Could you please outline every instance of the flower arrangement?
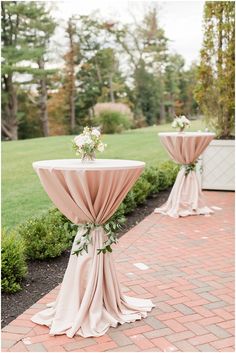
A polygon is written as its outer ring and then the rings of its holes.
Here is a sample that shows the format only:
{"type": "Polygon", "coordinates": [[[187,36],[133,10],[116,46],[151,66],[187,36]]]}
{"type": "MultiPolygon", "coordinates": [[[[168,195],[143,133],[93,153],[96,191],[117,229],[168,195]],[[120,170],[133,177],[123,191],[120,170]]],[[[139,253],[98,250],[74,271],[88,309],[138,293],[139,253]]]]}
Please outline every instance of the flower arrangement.
{"type": "Polygon", "coordinates": [[[178,117],[176,116],[172,124],[172,127],[175,128],[179,128],[180,133],[181,132],[185,130],[184,129],[187,127],[190,127],[191,124],[189,120],[183,115],[178,117]]]}
{"type": "Polygon", "coordinates": [[[98,128],[95,128],[85,127],[82,133],[81,134],[76,136],[72,142],[73,142],[73,148],[76,152],[76,154],[81,156],[82,161],[86,161],[86,160],[90,161],[95,160],[95,152],[97,151],[102,153],[107,145],[102,142],[101,138],[101,134],[98,128]]]}

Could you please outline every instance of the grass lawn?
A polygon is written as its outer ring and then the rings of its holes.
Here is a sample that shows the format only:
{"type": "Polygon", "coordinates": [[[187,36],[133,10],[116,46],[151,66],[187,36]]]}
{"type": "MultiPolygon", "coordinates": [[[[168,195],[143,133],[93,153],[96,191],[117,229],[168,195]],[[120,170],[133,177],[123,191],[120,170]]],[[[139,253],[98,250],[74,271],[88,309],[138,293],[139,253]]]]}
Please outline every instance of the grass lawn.
{"type": "MultiPolygon", "coordinates": [[[[38,215],[52,206],[52,204],[42,187],[38,178],[32,167],[32,161],[53,159],[76,158],[74,152],[71,147],[72,136],[57,136],[59,137],[39,138],[7,142],[2,142],[2,199],[3,203],[2,212],[2,225],[9,227],[15,226],[30,217],[38,215]]],[[[146,161],[147,165],[168,159],[168,156],[161,144],[157,133],[163,131],[172,131],[170,124],[157,126],[128,131],[121,134],[109,135],[104,135],[103,140],[109,145],[103,154],[97,154],[97,158],[131,159],[146,161]]],[[[204,127],[202,121],[193,121],[191,126],[190,131],[196,131],[204,127]]]]}

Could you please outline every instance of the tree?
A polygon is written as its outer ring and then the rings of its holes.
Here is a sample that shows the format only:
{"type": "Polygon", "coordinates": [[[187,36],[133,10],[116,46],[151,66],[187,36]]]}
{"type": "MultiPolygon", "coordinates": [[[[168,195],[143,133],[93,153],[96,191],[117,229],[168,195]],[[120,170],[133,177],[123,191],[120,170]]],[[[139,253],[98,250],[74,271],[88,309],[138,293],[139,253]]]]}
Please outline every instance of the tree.
{"type": "Polygon", "coordinates": [[[76,29],[76,40],[79,46],[79,65],[77,70],[76,79],[77,94],[76,105],[76,116],[81,120],[86,116],[93,117],[93,106],[98,102],[110,102],[120,101],[125,92],[125,88],[124,80],[119,70],[119,65],[114,48],[112,46],[108,34],[101,21],[96,19],[95,16],[80,16],[77,18],[76,29]]]}
{"type": "Polygon", "coordinates": [[[138,117],[141,113],[145,116],[148,123],[150,124],[159,122],[164,119],[164,104],[163,100],[164,88],[164,80],[163,76],[165,64],[167,57],[167,39],[162,28],[160,27],[157,14],[156,8],[151,8],[145,15],[143,21],[139,24],[136,20],[134,24],[121,26],[118,24],[104,23],[104,27],[108,29],[106,30],[113,35],[117,43],[119,44],[123,52],[122,57],[123,59],[124,53],[128,59],[129,74],[132,79],[132,83],[134,87],[134,109],[138,117]],[[149,103],[142,99],[144,90],[149,103]],[[157,92],[153,92],[155,88],[157,92]]]}
{"type": "Polygon", "coordinates": [[[89,114],[91,119],[93,115],[93,106],[98,102],[123,102],[122,98],[126,92],[126,87],[122,76],[119,70],[117,61],[114,52],[112,48],[101,48],[89,59],[84,57],[77,74],[78,85],[77,110],[77,116],[81,118],[89,114]]]}
{"type": "Polygon", "coordinates": [[[181,80],[183,76],[184,60],[181,55],[177,54],[173,54],[175,55],[169,55],[167,63],[165,69],[164,79],[165,81],[165,106],[167,107],[168,111],[168,117],[173,119],[175,115],[175,110],[176,104],[180,99],[180,88],[181,80]]]}
{"type": "Polygon", "coordinates": [[[201,51],[201,61],[198,72],[199,81],[196,90],[195,97],[198,102],[208,124],[216,130],[218,137],[229,137],[233,130],[234,124],[234,103],[235,91],[234,82],[235,64],[234,60],[235,56],[235,3],[230,1],[206,2],[204,10],[204,36],[203,45],[201,51]]]}
{"type": "Polygon", "coordinates": [[[47,10],[44,3],[38,3],[32,10],[31,28],[27,29],[27,40],[28,48],[38,48],[38,54],[31,60],[35,60],[39,68],[34,70],[33,78],[38,87],[38,101],[40,121],[41,121],[43,134],[45,137],[49,136],[49,131],[48,112],[47,108],[48,94],[48,78],[55,70],[50,69],[46,69],[47,56],[47,52],[50,39],[54,32],[56,27],[56,23],[50,14],[50,10],[47,10]]]}
{"type": "Polygon", "coordinates": [[[186,68],[182,73],[180,80],[180,87],[179,102],[178,107],[174,108],[177,115],[179,115],[183,114],[189,116],[193,115],[197,115],[199,111],[199,108],[197,103],[194,97],[194,91],[197,84],[197,72],[198,68],[196,63],[192,63],[190,67],[186,70],[186,68]]]}
{"type": "Polygon", "coordinates": [[[44,57],[47,43],[55,25],[48,16],[43,3],[32,2],[2,1],[1,5],[2,11],[2,54],[3,58],[2,67],[2,91],[3,95],[2,106],[2,130],[5,136],[14,140],[18,138],[18,114],[17,87],[25,83],[30,84],[34,82],[35,76],[40,77],[40,105],[42,113],[41,119],[45,120],[46,90],[46,85],[45,81],[46,72],[44,68],[44,57]],[[23,82],[22,81],[26,76],[29,73],[29,79],[23,82]],[[38,63],[38,68],[34,67],[31,63],[38,63]],[[21,76],[21,82],[19,79],[21,76]]]}
{"type": "Polygon", "coordinates": [[[135,83],[134,96],[135,100],[134,111],[136,117],[140,117],[143,114],[148,125],[156,124],[160,119],[160,114],[162,94],[161,88],[157,79],[153,74],[148,72],[145,67],[145,63],[144,63],[139,65],[139,66],[135,71],[134,77],[135,79],[135,83]]]}
{"type": "Polygon", "coordinates": [[[66,32],[68,36],[69,42],[69,50],[64,57],[65,63],[65,71],[66,75],[65,78],[65,86],[67,90],[67,97],[69,108],[69,115],[70,129],[72,133],[75,129],[76,124],[75,111],[76,89],[76,67],[79,63],[81,59],[80,56],[79,44],[77,43],[75,38],[77,30],[76,27],[76,19],[72,16],[68,21],[66,32]]]}
{"type": "Polygon", "coordinates": [[[2,77],[1,81],[2,89],[2,131],[6,137],[15,141],[18,137],[18,128],[17,105],[17,96],[16,87],[13,81],[13,73],[19,71],[23,71],[23,68],[16,65],[21,61],[29,58],[28,53],[22,48],[24,46],[18,47],[19,42],[26,44],[22,39],[23,25],[20,18],[21,14],[25,14],[26,18],[25,23],[28,19],[27,8],[24,4],[20,4],[15,2],[11,2],[1,1],[2,19],[2,54],[3,58],[2,67],[2,77]]]}

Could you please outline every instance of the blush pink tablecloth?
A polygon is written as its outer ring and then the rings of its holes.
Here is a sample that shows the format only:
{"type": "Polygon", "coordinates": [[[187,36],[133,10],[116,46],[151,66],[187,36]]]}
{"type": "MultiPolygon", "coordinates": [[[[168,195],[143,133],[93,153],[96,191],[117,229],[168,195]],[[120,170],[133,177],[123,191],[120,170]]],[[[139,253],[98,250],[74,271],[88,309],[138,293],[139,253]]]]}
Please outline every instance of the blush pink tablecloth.
{"type": "MultiPolygon", "coordinates": [[[[78,246],[76,242],[81,236],[82,229],[78,231],[73,244],[69,261],[56,302],[51,304],[49,308],[34,315],[31,320],[36,323],[49,326],[51,335],[65,334],[70,338],[76,334],[85,337],[104,335],[110,326],[116,327],[118,323],[132,322],[146,316],[154,305],[150,300],[133,298],[123,295],[117,277],[112,253],[101,254],[97,255],[97,249],[102,247],[105,238],[104,229],[100,227],[93,231],[92,242],[89,246],[88,252],[81,256],[71,255],[78,246]]],[[[144,168],[145,163],[136,161],[114,160],[97,160],[92,163],[83,163],[79,160],[51,160],[32,163],[37,173],[45,190],[53,202],[63,214],[76,224],[91,222],[102,224],[112,216],[123,199],[138,178],[144,168]]]]}
{"type": "Polygon", "coordinates": [[[184,165],[190,164],[196,161],[203,152],[214,137],[215,133],[187,132],[182,133],[159,133],[160,138],[162,143],[167,150],[171,158],[176,162],[183,165],[178,174],[174,185],[167,201],[162,207],[156,208],[154,212],[171,216],[177,218],[180,216],[184,216],[200,214],[208,214],[213,212],[210,208],[206,206],[202,191],[195,170],[190,171],[186,176],[184,165]]]}

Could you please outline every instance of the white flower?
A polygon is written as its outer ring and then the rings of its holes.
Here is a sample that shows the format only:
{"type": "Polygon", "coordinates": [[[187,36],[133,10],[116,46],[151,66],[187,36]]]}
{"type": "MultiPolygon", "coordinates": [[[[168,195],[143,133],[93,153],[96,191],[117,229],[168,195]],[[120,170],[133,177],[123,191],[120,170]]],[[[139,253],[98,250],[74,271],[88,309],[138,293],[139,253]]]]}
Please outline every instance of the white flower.
{"type": "Polygon", "coordinates": [[[97,137],[101,137],[99,136],[101,135],[99,130],[95,128],[93,128],[91,134],[97,137]]]}
{"type": "Polygon", "coordinates": [[[189,120],[183,115],[182,116],[176,117],[173,122],[172,125],[173,128],[177,128],[177,127],[181,128],[185,128],[186,126],[189,127],[191,125],[189,120]]]}
{"type": "Polygon", "coordinates": [[[91,138],[89,137],[91,136],[81,134],[81,135],[76,136],[74,139],[75,144],[79,147],[81,147],[85,145],[86,144],[92,144],[93,142],[91,138]]]}
{"type": "Polygon", "coordinates": [[[103,152],[105,148],[105,145],[102,143],[100,143],[97,148],[97,149],[99,152],[103,152]]]}
{"type": "Polygon", "coordinates": [[[83,131],[84,132],[77,136],[73,139],[74,144],[73,146],[77,155],[85,155],[89,153],[93,153],[95,151],[103,152],[105,148],[107,145],[102,142],[101,139],[101,134],[98,128],[95,128],[85,127],[83,131]]]}
{"type": "Polygon", "coordinates": [[[183,115],[181,117],[182,122],[183,122],[188,125],[190,125],[190,121],[183,115]]]}
{"type": "Polygon", "coordinates": [[[175,128],[177,127],[177,121],[175,119],[172,124],[172,127],[175,128]]]}

